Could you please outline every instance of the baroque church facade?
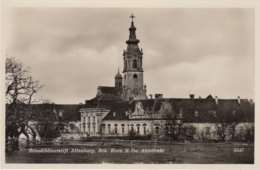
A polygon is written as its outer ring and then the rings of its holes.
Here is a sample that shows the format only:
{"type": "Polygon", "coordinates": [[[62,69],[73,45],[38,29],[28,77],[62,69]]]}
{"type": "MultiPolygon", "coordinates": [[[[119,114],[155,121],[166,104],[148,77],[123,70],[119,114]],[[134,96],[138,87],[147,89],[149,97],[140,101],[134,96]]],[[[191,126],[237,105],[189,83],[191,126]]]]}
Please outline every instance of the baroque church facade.
{"type": "MultiPolygon", "coordinates": [[[[128,136],[130,131],[134,131],[140,135],[159,135],[161,127],[164,126],[167,128],[167,118],[166,113],[172,112],[178,117],[178,121],[184,122],[187,125],[193,125],[199,130],[204,131],[210,135],[210,132],[214,130],[214,126],[210,123],[212,118],[221,112],[239,115],[242,122],[254,124],[254,104],[252,100],[242,99],[239,97],[236,99],[218,99],[218,97],[213,98],[210,94],[206,99],[196,98],[192,95],[188,98],[163,98],[161,94],[156,94],[154,99],[153,97],[147,98],[147,87],[144,83],[143,52],[138,45],[139,41],[136,36],[136,28],[132,19],[132,21],[129,30],[129,39],[126,41],[127,47],[123,52],[123,70],[121,75],[119,71],[115,76],[115,86],[98,86],[96,96],[90,100],[86,100],[84,105],[80,110],[81,118],[79,128],[81,133],[92,136],[128,136]]],[[[242,124],[237,127],[241,130],[242,124]]],[[[131,19],[135,18],[132,14],[131,19]]]]}

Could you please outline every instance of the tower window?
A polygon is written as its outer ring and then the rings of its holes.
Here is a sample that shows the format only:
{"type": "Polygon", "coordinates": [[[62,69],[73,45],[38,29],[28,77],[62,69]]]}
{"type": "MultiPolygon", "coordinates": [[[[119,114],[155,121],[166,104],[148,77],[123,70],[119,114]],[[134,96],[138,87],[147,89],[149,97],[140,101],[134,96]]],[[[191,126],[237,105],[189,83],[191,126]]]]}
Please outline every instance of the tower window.
{"type": "Polygon", "coordinates": [[[135,74],[134,73],[133,78],[137,78],[139,77],[135,74]]]}
{"type": "Polygon", "coordinates": [[[124,77],[126,80],[126,75],[124,77]]]}
{"type": "Polygon", "coordinates": [[[133,60],[133,68],[137,68],[137,61],[135,60],[133,60]]]}

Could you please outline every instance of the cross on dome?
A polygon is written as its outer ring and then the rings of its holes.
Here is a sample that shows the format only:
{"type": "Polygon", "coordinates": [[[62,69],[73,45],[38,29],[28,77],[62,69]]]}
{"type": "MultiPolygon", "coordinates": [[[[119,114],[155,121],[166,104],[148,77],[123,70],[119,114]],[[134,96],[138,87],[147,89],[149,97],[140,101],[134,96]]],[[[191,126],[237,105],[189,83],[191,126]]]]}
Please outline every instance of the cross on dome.
{"type": "Polygon", "coordinates": [[[132,23],[133,21],[133,20],[135,17],[133,14],[132,12],[132,15],[129,17],[132,18],[132,23]]]}

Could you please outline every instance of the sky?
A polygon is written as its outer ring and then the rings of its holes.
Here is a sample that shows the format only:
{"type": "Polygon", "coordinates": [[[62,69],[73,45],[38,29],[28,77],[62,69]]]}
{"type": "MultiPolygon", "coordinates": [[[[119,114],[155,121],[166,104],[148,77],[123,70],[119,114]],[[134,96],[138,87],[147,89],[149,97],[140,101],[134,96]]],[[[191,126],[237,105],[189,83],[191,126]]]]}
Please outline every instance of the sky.
{"type": "Polygon", "coordinates": [[[137,37],[140,41],[139,46],[143,51],[144,82],[147,86],[147,95],[159,93],[166,98],[188,98],[190,94],[195,94],[195,98],[201,97],[205,98],[210,94],[222,99],[230,99],[240,97],[244,99],[254,99],[255,49],[254,10],[249,8],[202,9],[184,8],[94,8],[14,8],[8,16],[7,29],[6,51],[29,67],[33,78],[40,81],[45,86],[39,91],[38,95],[58,104],[74,104],[83,103],[87,100],[95,97],[98,86],[114,86],[114,80],[118,67],[122,72],[123,62],[123,51],[127,46],[125,42],[128,38],[131,20],[129,16],[133,13],[136,17],[134,21],[137,37]]]}

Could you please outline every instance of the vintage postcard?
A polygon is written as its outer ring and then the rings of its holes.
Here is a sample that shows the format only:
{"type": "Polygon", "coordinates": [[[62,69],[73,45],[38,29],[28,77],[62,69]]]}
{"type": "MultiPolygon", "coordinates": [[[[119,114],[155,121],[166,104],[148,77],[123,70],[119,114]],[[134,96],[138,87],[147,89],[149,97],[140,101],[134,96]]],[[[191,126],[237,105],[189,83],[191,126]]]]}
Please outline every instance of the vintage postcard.
{"type": "Polygon", "coordinates": [[[65,168],[112,168],[116,166],[124,168],[233,168],[257,168],[257,95],[257,54],[257,42],[259,13],[259,3],[242,1],[235,3],[218,4],[214,1],[198,4],[192,3],[188,4],[182,3],[152,1],[148,4],[142,1],[128,1],[124,3],[117,1],[94,3],[90,1],[62,1],[32,2],[4,1],[2,9],[2,55],[1,59],[3,68],[2,85],[2,154],[3,168],[44,168],[65,168]]]}

